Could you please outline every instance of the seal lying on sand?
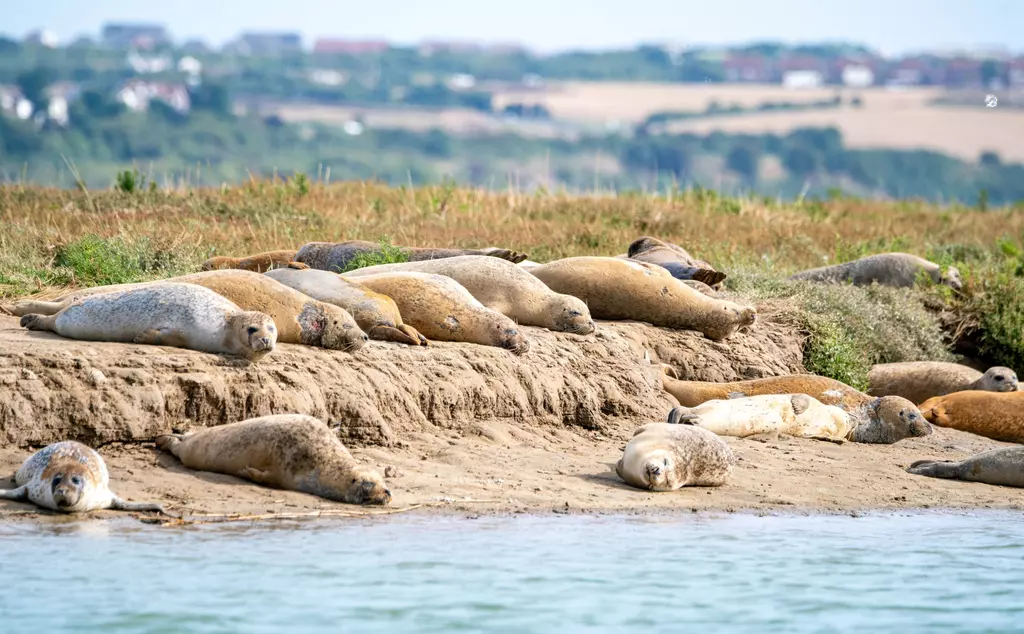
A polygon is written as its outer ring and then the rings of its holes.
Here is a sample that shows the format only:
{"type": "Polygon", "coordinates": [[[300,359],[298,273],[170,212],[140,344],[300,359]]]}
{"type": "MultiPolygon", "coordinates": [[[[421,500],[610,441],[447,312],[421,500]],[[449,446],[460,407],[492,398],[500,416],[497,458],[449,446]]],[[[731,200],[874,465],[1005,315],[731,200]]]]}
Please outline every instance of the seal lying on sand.
{"type": "Polygon", "coordinates": [[[373,339],[416,345],[428,345],[426,338],[410,326],[403,323],[397,304],[389,297],[375,292],[353,280],[346,279],[332,272],[312,269],[307,270],[277,269],[265,273],[271,278],[314,299],[340,307],[351,314],[361,329],[373,339]]]}
{"type": "Polygon", "coordinates": [[[318,301],[264,275],[243,270],[223,270],[190,274],[156,282],[96,287],[76,291],[50,302],[21,301],[12,308],[17,315],[26,312],[41,314],[52,314],[78,299],[104,293],[170,283],[185,283],[203,286],[226,298],[244,310],[257,311],[270,315],[277,327],[277,342],[308,345],[352,352],[364,346],[368,338],[350,314],[340,307],[318,301]]]}
{"type": "Polygon", "coordinates": [[[109,490],[109,474],[102,457],[91,448],[75,441],[64,441],[49,445],[38,451],[26,460],[15,474],[16,489],[0,491],[0,498],[9,500],[22,501],[27,500],[43,508],[68,513],[80,513],[106,509],[130,511],[152,511],[167,514],[162,506],[154,503],[135,503],[122,500],[109,490]]]}
{"type": "Polygon", "coordinates": [[[1024,447],[1010,447],[997,449],[975,455],[961,461],[943,461],[923,460],[914,462],[907,470],[909,473],[938,478],[952,479],[1013,487],[1024,487],[1024,447]]]}
{"type": "Polygon", "coordinates": [[[905,253],[884,253],[864,257],[850,262],[807,270],[792,275],[790,279],[820,282],[848,282],[858,286],[876,283],[883,286],[910,288],[914,286],[919,275],[922,271],[936,283],[944,284],[956,290],[961,290],[962,284],[959,271],[951,266],[943,274],[939,265],[914,255],[905,253]]]}
{"type": "Polygon", "coordinates": [[[280,268],[307,269],[307,265],[294,261],[296,250],[279,250],[252,255],[240,258],[221,256],[211,258],[205,261],[202,266],[202,271],[229,269],[239,269],[262,273],[274,269],[280,268]]]}
{"type": "Polygon", "coordinates": [[[629,245],[626,257],[630,259],[660,266],[666,269],[676,278],[682,280],[693,280],[704,283],[713,288],[719,285],[728,276],[724,273],[717,271],[708,263],[695,259],[683,248],[671,243],[665,242],[649,236],[643,236],[629,245]]]}
{"type": "Polygon", "coordinates": [[[849,411],[877,400],[877,398],[866,395],[839,381],[830,378],[808,374],[800,374],[722,383],[676,380],[664,372],[663,365],[662,384],[664,390],[676,398],[683,407],[694,407],[711,400],[774,394],[806,394],[827,405],[839,406],[849,411]]]}
{"type": "Polygon", "coordinates": [[[921,404],[920,409],[926,419],[936,425],[972,433],[1001,441],[1024,443],[1024,392],[1008,392],[964,391],[931,398],[921,404]]]}
{"type": "Polygon", "coordinates": [[[359,277],[358,281],[372,290],[391,297],[396,303],[404,320],[431,340],[473,343],[504,348],[518,355],[529,352],[530,342],[511,319],[482,305],[466,289],[450,278],[433,274],[400,271],[359,277]]]}
{"type": "Polygon", "coordinates": [[[658,326],[699,331],[712,340],[721,340],[730,336],[742,327],[752,325],[756,319],[756,309],[708,297],[690,288],[657,265],[605,257],[573,257],[555,261],[528,270],[555,292],[572,295],[583,300],[597,319],[644,321],[658,326]]]}
{"type": "MultiPolygon", "coordinates": [[[[296,260],[312,268],[337,272],[343,272],[351,260],[360,254],[382,253],[381,245],[370,242],[353,240],[339,243],[315,242],[308,243],[300,248],[295,256],[296,260]]],[[[517,263],[526,259],[527,255],[506,249],[488,248],[483,250],[409,247],[396,247],[412,261],[417,261],[468,255],[482,255],[504,259],[517,263]]]]}
{"type": "Polygon", "coordinates": [[[298,491],[336,501],[357,504],[388,504],[392,496],[380,475],[374,470],[361,467],[331,429],[321,420],[306,415],[273,415],[204,429],[188,435],[170,434],[158,436],[157,447],[173,454],[189,469],[229,474],[274,488],[298,491]]]}
{"type": "Polygon", "coordinates": [[[924,361],[882,364],[872,366],[868,376],[870,386],[868,393],[876,396],[895,395],[901,396],[919,404],[930,398],[961,391],[974,390],[997,392],[1012,392],[1018,390],[1018,378],[1010,368],[996,366],[988,369],[984,374],[967,366],[953,363],[924,361]]]}
{"type": "Polygon", "coordinates": [[[20,325],[30,330],[50,331],[71,339],[171,346],[207,352],[237,355],[255,363],[274,349],[277,339],[277,329],[271,317],[261,312],[245,311],[212,290],[192,284],[176,283],[164,283],[93,295],[72,301],[53,315],[23,314],[20,325]]]}
{"type": "Polygon", "coordinates": [[[799,437],[881,444],[891,444],[906,438],[924,436],[931,433],[931,429],[913,404],[899,397],[883,397],[876,402],[848,412],[838,407],[825,405],[812,397],[802,394],[781,394],[708,401],[696,407],[677,407],[672,409],[668,417],[669,424],[687,423],[699,426],[720,435],[740,437],[770,433],[786,434],[799,437]]]}
{"type": "Polygon", "coordinates": [[[735,460],[734,454],[725,442],[709,431],[689,425],[671,425],[663,423],[651,423],[640,427],[625,447],[624,454],[616,466],[616,472],[623,481],[632,486],[653,491],[673,491],[685,486],[722,486],[726,481],[735,460]]]}
{"type": "Polygon", "coordinates": [[[493,257],[469,256],[459,256],[443,259],[372,266],[345,273],[346,277],[359,279],[364,276],[399,271],[410,271],[442,275],[456,281],[485,306],[506,316],[521,324],[546,328],[555,331],[584,335],[592,333],[595,327],[588,308],[579,298],[554,292],[534,276],[514,263],[493,257]]]}

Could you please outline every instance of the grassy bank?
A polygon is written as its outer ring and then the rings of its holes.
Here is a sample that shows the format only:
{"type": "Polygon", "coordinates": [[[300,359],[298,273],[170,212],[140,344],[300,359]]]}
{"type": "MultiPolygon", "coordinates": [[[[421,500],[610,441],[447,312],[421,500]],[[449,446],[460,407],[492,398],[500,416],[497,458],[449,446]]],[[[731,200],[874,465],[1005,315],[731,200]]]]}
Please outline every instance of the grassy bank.
{"type": "Polygon", "coordinates": [[[1024,269],[1020,248],[1024,238],[1024,209],[941,208],[920,202],[872,202],[848,199],[781,204],[770,200],[727,198],[702,190],[656,196],[635,195],[574,197],[550,193],[490,192],[453,187],[391,188],[371,183],[348,183],[324,187],[301,178],[294,181],[253,181],[236,188],[183,190],[73,191],[14,186],[0,188],[0,298],[24,295],[60,288],[161,278],[195,270],[210,255],[236,255],[298,246],[310,240],[379,239],[384,236],[401,245],[501,246],[523,251],[540,261],[575,255],[616,255],[639,235],[653,235],[678,243],[730,273],[729,288],[753,300],[778,303],[811,335],[806,357],[807,368],[862,386],[867,367],[879,361],[950,358],[950,335],[971,342],[986,360],[1024,369],[1024,269]],[[890,250],[910,251],[962,269],[967,284],[962,295],[938,288],[904,291],[796,284],[784,279],[792,271],[890,250]]]}

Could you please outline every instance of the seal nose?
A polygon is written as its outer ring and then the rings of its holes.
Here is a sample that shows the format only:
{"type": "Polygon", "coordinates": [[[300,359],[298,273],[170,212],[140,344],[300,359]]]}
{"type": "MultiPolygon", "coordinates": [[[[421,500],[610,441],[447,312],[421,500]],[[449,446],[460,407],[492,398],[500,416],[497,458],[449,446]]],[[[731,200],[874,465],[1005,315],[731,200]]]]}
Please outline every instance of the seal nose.
{"type": "Polygon", "coordinates": [[[270,338],[266,337],[262,337],[260,341],[265,347],[270,347],[271,343],[270,338]]]}

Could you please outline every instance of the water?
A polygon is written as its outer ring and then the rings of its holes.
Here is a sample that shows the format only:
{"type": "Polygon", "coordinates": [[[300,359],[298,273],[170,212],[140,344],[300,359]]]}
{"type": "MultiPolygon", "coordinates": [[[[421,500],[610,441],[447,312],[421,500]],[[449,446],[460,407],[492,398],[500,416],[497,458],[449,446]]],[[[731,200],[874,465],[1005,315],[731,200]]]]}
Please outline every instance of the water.
{"type": "Polygon", "coordinates": [[[0,632],[388,632],[500,631],[505,632],[880,632],[1007,632],[1024,630],[1024,516],[1020,513],[991,513],[786,517],[727,516],[723,517],[529,516],[478,519],[396,516],[385,519],[171,529],[120,522],[78,522],[54,526],[0,525],[0,632]]]}

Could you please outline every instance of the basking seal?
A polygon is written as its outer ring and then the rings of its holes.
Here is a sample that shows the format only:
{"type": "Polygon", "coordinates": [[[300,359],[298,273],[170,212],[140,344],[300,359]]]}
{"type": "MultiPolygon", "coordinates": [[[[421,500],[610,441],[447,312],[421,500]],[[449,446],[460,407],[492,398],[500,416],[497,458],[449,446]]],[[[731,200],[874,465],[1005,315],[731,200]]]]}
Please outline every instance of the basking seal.
{"type": "Polygon", "coordinates": [[[996,366],[988,369],[984,374],[967,366],[953,363],[926,361],[882,364],[874,365],[868,373],[869,386],[868,393],[876,396],[895,395],[901,396],[919,404],[930,398],[961,391],[974,390],[997,392],[1012,392],[1018,390],[1018,377],[1010,368],[996,366]]]}
{"type": "Polygon", "coordinates": [[[213,257],[205,261],[202,266],[202,271],[229,269],[239,269],[262,273],[273,269],[282,268],[307,269],[307,265],[294,261],[296,250],[280,250],[261,253],[240,258],[236,258],[224,256],[213,257]]]}
{"type": "Polygon", "coordinates": [[[629,245],[626,257],[630,259],[660,266],[666,269],[676,278],[682,280],[693,280],[704,283],[713,288],[718,286],[728,277],[725,273],[717,271],[708,263],[695,259],[683,247],[648,236],[639,238],[629,245]]]}
{"type": "Polygon", "coordinates": [[[529,352],[530,342],[511,319],[486,307],[478,301],[463,287],[451,278],[434,274],[399,271],[359,277],[358,281],[372,290],[390,297],[395,301],[404,320],[430,339],[441,341],[465,342],[504,348],[518,355],[529,352]]]}
{"type": "Polygon", "coordinates": [[[213,353],[234,354],[255,363],[273,350],[277,341],[277,331],[273,318],[261,312],[244,311],[232,302],[213,291],[199,285],[180,283],[163,283],[88,296],[70,301],[53,315],[24,314],[19,323],[28,330],[50,331],[71,339],[171,346],[213,353]]]}
{"type": "Polygon", "coordinates": [[[410,326],[403,323],[397,304],[389,297],[375,292],[353,280],[346,279],[332,272],[312,269],[305,270],[277,269],[265,273],[271,278],[291,288],[317,300],[340,307],[352,315],[359,327],[372,339],[415,345],[428,345],[427,339],[410,326]]]}
{"type": "Polygon", "coordinates": [[[677,399],[683,407],[694,407],[708,401],[732,398],[774,394],[806,394],[827,405],[839,406],[850,411],[876,400],[876,398],[866,395],[839,381],[830,378],[809,374],[800,374],[721,383],[677,380],[662,372],[662,388],[677,399]]]}
{"type": "Polygon", "coordinates": [[[392,496],[381,476],[374,470],[361,467],[325,422],[309,416],[289,414],[268,416],[204,429],[188,435],[173,434],[161,435],[156,440],[158,447],[176,456],[184,466],[190,469],[229,474],[274,488],[298,491],[336,501],[357,504],[388,504],[392,496]]]}
{"type": "Polygon", "coordinates": [[[101,456],[89,447],[75,441],[62,441],[45,447],[27,458],[15,474],[16,489],[0,491],[0,499],[20,501],[26,500],[46,509],[68,513],[81,513],[105,509],[132,511],[152,511],[167,514],[162,505],[154,503],[135,503],[122,500],[109,490],[109,476],[107,468],[101,456]]]}
{"type": "Polygon", "coordinates": [[[528,270],[555,292],[572,295],[583,300],[597,319],[644,321],[658,326],[699,331],[712,340],[724,340],[743,327],[752,325],[756,319],[756,309],[705,296],[676,279],[665,269],[651,264],[607,257],[573,257],[555,261],[528,270]]]}
{"type": "Polygon", "coordinates": [[[906,438],[924,436],[931,433],[931,429],[913,404],[899,397],[884,397],[849,412],[837,406],[826,405],[814,398],[803,394],[777,394],[708,401],[696,407],[675,407],[670,412],[667,419],[670,424],[686,423],[699,426],[720,435],[740,437],[770,433],[777,433],[800,437],[850,441],[862,443],[892,444],[906,438]]]}
{"type": "Polygon", "coordinates": [[[725,484],[736,458],[726,443],[713,433],[699,427],[688,425],[673,425],[662,423],[650,423],[639,428],[625,447],[623,457],[617,462],[616,472],[623,481],[632,486],[653,491],[673,491],[685,486],[720,486],[725,484]]]}
{"type": "Polygon", "coordinates": [[[997,449],[977,454],[960,461],[943,461],[923,460],[914,462],[907,470],[909,473],[938,478],[952,479],[1013,487],[1024,487],[1024,447],[1010,447],[997,449]]]}
{"type": "Polygon", "coordinates": [[[127,289],[133,289],[168,283],[187,283],[205,287],[229,300],[244,310],[261,312],[271,316],[277,327],[277,342],[308,345],[353,352],[362,347],[368,339],[351,315],[340,307],[315,300],[265,275],[243,270],[222,270],[189,274],[156,282],[95,287],[76,291],[50,302],[23,301],[15,304],[14,309],[19,314],[26,312],[41,314],[51,314],[80,298],[127,289]]]}
{"type": "Polygon", "coordinates": [[[871,255],[849,262],[807,270],[792,275],[789,279],[820,282],[848,282],[858,286],[876,283],[883,286],[907,288],[914,287],[920,273],[926,274],[933,282],[944,284],[958,291],[963,287],[959,271],[951,266],[943,273],[939,265],[912,254],[896,252],[871,255]]]}
{"type": "Polygon", "coordinates": [[[595,326],[586,304],[578,298],[554,292],[542,282],[521,267],[509,261],[493,257],[469,256],[458,256],[442,259],[381,265],[357,269],[345,274],[346,277],[358,279],[364,276],[399,271],[410,271],[442,275],[451,278],[469,291],[471,295],[485,306],[510,318],[520,324],[541,327],[554,331],[585,335],[594,332],[595,326]]]}
{"type": "Polygon", "coordinates": [[[921,412],[928,421],[938,426],[956,429],[1002,441],[1024,443],[1024,392],[963,391],[928,399],[920,405],[921,412]]]}
{"type": "MultiPolygon", "coordinates": [[[[382,246],[372,242],[354,240],[339,243],[313,242],[303,245],[296,254],[295,259],[311,268],[343,273],[353,258],[361,254],[382,254],[382,246]]],[[[526,255],[509,250],[490,247],[483,250],[409,247],[396,247],[400,252],[408,257],[409,261],[417,261],[468,255],[481,255],[504,259],[517,263],[526,259],[526,255]]]]}

